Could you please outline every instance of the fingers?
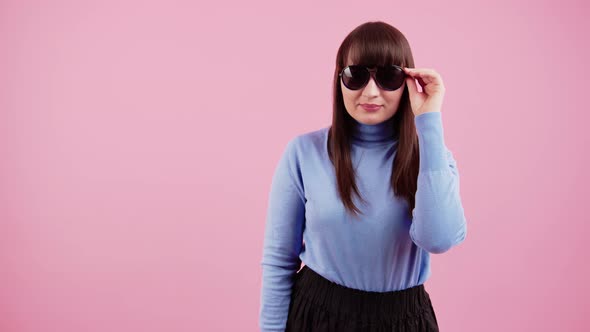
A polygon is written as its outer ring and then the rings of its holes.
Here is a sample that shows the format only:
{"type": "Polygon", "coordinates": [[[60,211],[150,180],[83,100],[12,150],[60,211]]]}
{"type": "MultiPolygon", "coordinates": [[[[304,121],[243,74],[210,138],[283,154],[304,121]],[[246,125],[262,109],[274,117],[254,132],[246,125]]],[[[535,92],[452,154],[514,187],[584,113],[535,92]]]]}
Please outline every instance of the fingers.
{"type": "Polygon", "coordinates": [[[426,81],[433,81],[440,77],[440,75],[435,71],[431,69],[424,69],[408,68],[404,68],[405,72],[412,77],[421,78],[426,81]]]}
{"type": "Polygon", "coordinates": [[[424,78],[419,76],[415,78],[418,80],[418,81],[421,87],[424,88],[427,84],[424,79],[424,78]]]}
{"type": "Polygon", "coordinates": [[[426,77],[431,76],[438,76],[438,74],[435,70],[428,68],[413,68],[403,67],[404,71],[409,74],[413,76],[422,76],[426,77]]]}
{"type": "Polygon", "coordinates": [[[417,92],[418,92],[416,83],[414,78],[409,76],[407,76],[406,79],[406,84],[409,90],[414,93],[417,92]]]}
{"type": "Polygon", "coordinates": [[[413,78],[417,79],[421,86],[423,87],[429,83],[433,83],[438,85],[442,85],[442,79],[439,73],[432,69],[426,68],[413,68],[403,67],[406,74],[413,78]]]}
{"type": "Polygon", "coordinates": [[[408,74],[407,78],[407,82],[411,82],[412,87],[412,91],[419,92],[418,87],[417,89],[416,79],[422,90],[423,90],[427,83],[426,84],[425,80],[427,76],[423,73],[410,68],[404,67],[405,72],[408,74]]]}

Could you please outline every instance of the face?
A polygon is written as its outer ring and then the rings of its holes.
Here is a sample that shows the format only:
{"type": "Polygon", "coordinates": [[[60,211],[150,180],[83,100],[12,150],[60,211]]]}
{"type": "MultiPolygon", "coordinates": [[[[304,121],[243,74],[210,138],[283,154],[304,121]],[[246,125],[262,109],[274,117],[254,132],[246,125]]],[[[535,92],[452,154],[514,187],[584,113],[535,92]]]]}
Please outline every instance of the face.
{"type": "MultiPolygon", "coordinates": [[[[389,119],[397,112],[401,97],[406,85],[405,81],[399,89],[393,91],[381,90],[377,85],[372,75],[366,86],[358,90],[350,90],[340,81],[345,107],[350,116],[359,122],[366,124],[375,124],[380,123],[389,119]],[[365,110],[361,105],[364,104],[372,104],[379,105],[378,109],[374,111],[365,110]]],[[[349,61],[346,66],[354,64],[349,61]]]]}

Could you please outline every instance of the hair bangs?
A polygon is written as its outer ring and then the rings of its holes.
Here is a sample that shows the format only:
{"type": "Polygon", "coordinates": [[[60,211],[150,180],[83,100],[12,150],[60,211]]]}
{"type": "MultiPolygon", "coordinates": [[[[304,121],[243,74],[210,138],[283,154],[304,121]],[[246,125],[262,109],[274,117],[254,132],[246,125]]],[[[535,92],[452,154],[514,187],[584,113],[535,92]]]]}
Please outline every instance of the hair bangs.
{"type": "MultiPolygon", "coordinates": [[[[405,56],[402,46],[395,43],[397,38],[381,31],[367,29],[361,31],[351,36],[350,43],[348,50],[346,59],[350,61],[348,64],[363,65],[370,67],[392,65],[405,66],[404,60],[405,56]]],[[[344,63],[343,67],[348,65],[344,63]]]]}

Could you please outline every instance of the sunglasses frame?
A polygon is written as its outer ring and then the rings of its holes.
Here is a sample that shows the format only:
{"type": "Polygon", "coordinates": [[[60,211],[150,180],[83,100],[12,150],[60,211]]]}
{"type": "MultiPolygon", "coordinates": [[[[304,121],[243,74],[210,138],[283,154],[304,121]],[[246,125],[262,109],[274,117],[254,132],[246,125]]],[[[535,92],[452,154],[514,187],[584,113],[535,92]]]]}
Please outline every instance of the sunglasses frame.
{"type": "Polygon", "coordinates": [[[396,65],[380,66],[372,66],[376,68],[371,69],[367,66],[363,65],[350,65],[345,67],[340,71],[339,76],[344,86],[348,89],[354,91],[362,89],[367,85],[372,76],[378,87],[383,90],[388,91],[393,91],[397,90],[403,86],[403,82],[398,88],[392,90],[384,88],[376,78],[376,73],[381,69],[390,67],[394,67],[398,69],[402,73],[404,77],[404,82],[407,75],[401,66],[396,65]],[[345,70],[350,67],[354,67],[361,68],[369,72],[369,78],[364,82],[362,86],[356,89],[352,89],[347,86],[342,79],[342,76],[345,70]]]}

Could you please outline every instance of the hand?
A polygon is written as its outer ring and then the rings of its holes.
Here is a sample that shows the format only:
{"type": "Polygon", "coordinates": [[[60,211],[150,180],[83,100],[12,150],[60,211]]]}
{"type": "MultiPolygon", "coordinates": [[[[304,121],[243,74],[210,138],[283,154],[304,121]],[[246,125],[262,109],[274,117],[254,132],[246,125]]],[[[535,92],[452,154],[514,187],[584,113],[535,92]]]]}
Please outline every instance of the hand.
{"type": "Polygon", "coordinates": [[[434,69],[416,68],[410,68],[404,67],[404,70],[407,75],[406,80],[406,84],[408,88],[410,103],[415,116],[428,112],[440,112],[441,110],[445,89],[441,76],[434,69]],[[416,78],[422,88],[423,92],[418,92],[415,80],[416,78]]]}

